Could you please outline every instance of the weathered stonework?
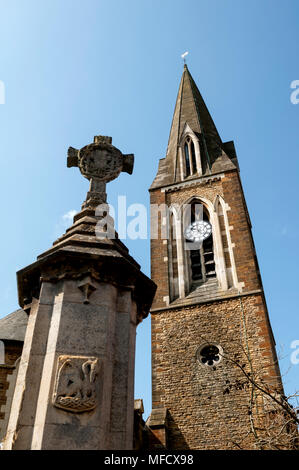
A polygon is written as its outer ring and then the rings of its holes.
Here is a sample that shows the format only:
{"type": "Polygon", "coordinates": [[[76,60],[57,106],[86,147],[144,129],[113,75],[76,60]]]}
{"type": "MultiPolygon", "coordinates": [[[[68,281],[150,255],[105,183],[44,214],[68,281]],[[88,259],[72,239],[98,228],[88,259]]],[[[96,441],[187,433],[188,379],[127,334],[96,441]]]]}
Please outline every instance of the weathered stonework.
{"type": "MultiPolygon", "coordinates": [[[[247,436],[250,429],[250,385],[238,368],[229,359],[238,360],[246,365],[246,370],[250,372],[250,364],[244,352],[248,348],[253,367],[264,371],[262,376],[279,385],[279,371],[275,362],[275,353],[274,346],[267,323],[262,295],[260,294],[194,306],[152,313],[152,354],[153,408],[167,407],[169,413],[168,426],[168,445],[170,449],[234,449],[239,442],[246,448],[254,447],[253,436],[247,436]],[[213,369],[199,363],[196,353],[200,345],[205,342],[216,343],[222,347],[224,356],[219,364],[213,369]]],[[[258,413],[263,413],[262,403],[258,413]]]]}
{"type": "Polygon", "coordinates": [[[27,314],[21,309],[18,310],[8,315],[0,320],[0,338],[4,355],[0,364],[0,442],[1,442],[6,432],[9,411],[11,407],[11,404],[19,361],[21,356],[26,327],[27,325],[27,314]]]}
{"type": "MultiPolygon", "coordinates": [[[[18,283],[19,303],[29,316],[24,344],[4,446],[5,450],[48,449],[62,450],[133,449],[135,336],[137,324],[147,316],[155,291],[155,284],[140,271],[140,267],[129,254],[127,248],[117,237],[112,239],[97,236],[97,224],[101,219],[93,205],[95,199],[90,194],[83,206],[83,210],[75,216],[73,226],[32,264],[18,272],[18,283]]],[[[103,146],[108,145],[110,151],[115,152],[109,142],[104,144],[97,137],[95,145],[91,150],[93,162],[88,177],[98,179],[100,174],[93,175],[93,166],[106,164],[103,146]]],[[[113,167],[110,179],[116,176],[113,167]]],[[[109,165],[102,178],[106,179],[109,165]]]]}
{"type": "Polygon", "coordinates": [[[20,357],[22,352],[22,342],[18,341],[5,341],[5,364],[0,365],[0,443],[5,434],[7,423],[7,415],[10,408],[13,391],[11,385],[12,381],[15,382],[15,372],[18,365],[17,361],[20,357]]]}
{"type": "Polygon", "coordinates": [[[113,146],[111,137],[103,136],[95,136],[93,144],[89,144],[79,150],[70,147],[68,150],[68,156],[67,163],[68,167],[77,166],[84,177],[90,180],[90,189],[82,208],[96,208],[98,205],[106,202],[106,183],[116,178],[123,171],[131,174],[133,170],[134,158],[134,154],[123,155],[120,150],[113,146]]]}
{"type": "MultiPolygon", "coordinates": [[[[270,415],[266,396],[253,385],[257,381],[282,398],[283,391],[273,338],[251,231],[251,225],[242,188],[237,159],[233,142],[223,143],[187,67],[185,66],[174,113],[166,157],[160,161],[157,175],[150,189],[151,204],[176,208],[172,215],[176,225],[173,234],[182,231],[182,208],[193,201],[202,204],[212,228],[212,242],[208,255],[215,268],[212,279],[194,278],[192,260],[182,240],[174,237],[166,240],[161,236],[151,240],[151,276],[158,286],[151,311],[152,329],[152,413],[148,422],[151,447],[165,447],[172,450],[191,449],[252,449],[267,448],[265,437],[270,415]],[[155,426],[155,416],[165,412],[168,420],[155,426]]],[[[160,216],[159,227],[166,224],[160,216]]],[[[201,266],[206,260],[201,253],[201,266]]],[[[285,440],[280,446],[289,448],[285,440]]]]}
{"type": "Polygon", "coordinates": [[[57,372],[54,386],[53,401],[54,406],[71,412],[78,413],[92,410],[98,405],[98,401],[96,383],[99,373],[99,369],[98,358],[87,356],[69,356],[63,355],[58,357],[57,364],[57,372]]]}

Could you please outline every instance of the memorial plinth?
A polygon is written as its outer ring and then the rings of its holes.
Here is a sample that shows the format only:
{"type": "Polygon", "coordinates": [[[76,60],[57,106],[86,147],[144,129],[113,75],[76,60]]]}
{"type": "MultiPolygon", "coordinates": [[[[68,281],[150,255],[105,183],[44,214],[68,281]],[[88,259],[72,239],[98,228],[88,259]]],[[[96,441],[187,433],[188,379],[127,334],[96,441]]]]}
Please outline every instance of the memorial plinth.
{"type": "Polygon", "coordinates": [[[97,227],[104,217],[95,215],[98,204],[106,202],[105,183],[112,179],[109,169],[113,169],[114,178],[122,171],[132,172],[133,155],[125,156],[111,145],[109,138],[97,137],[87,152],[69,150],[68,166],[79,166],[82,174],[91,180],[90,190],[80,213],[75,216],[74,223],[61,238],[54,243],[53,247],[38,257],[37,261],[17,273],[20,306],[29,313],[29,320],[3,449],[74,449],[78,450],[117,449],[131,449],[133,441],[135,336],[137,324],[147,316],[156,290],[155,284],[141,272],[140,267],[129,254],[127,248],[119,239],[100,236],[97,227]]]}

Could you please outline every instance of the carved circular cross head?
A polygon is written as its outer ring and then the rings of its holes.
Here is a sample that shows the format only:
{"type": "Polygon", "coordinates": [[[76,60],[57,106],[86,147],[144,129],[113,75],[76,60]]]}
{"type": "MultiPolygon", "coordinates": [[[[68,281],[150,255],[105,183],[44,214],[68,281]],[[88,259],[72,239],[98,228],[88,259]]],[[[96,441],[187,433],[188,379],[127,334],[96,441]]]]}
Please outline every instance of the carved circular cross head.
{"type": "Polygon", "coordinates": [[[91,181],[90,188],[86,200],[82,205],[82,209],[90,208],[94,210],[98,205],[106,202],[106,183],[107,183],[117,178],[122,171],[132,175],[134,163],[134,154],[124,154],[118,149],[112,145],[112,138],[107,136],[95,136],[93,143],[85,146],[79,150],[72,147],[68,148],[67,167],[78,167],[82,175],[91,181]]]}
{"type": "Polygon", "coordinates": [[[78,156],[78,165],[83,176],[89,179],[96,178],[104,182],[108,182],[118,177],[118,176],[123,170],[123,156],[120,150],[108,143],[100,142],[102,143],[92,143],[80,149],[78,156]]]}

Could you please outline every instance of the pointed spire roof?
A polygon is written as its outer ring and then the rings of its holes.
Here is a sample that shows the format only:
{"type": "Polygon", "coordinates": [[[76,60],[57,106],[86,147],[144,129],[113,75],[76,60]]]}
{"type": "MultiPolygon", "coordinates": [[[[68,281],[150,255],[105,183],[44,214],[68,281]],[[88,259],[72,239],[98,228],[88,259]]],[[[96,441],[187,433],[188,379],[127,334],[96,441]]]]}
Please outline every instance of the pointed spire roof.
{"type": "Polygon", "coordinates": [[[190,126],[193,131],[199,133],[213,136],[215,140],[221,143],[221,139],[212,118],[196,84],[193,79],[186,64],[184,64],[184,68],[180,84],[174,112],[170,133],[167,151],[167,155],[176,147],[186,123],[190,126]]]}
{"type": "Polygon", "coordinates": [[[186,64],[184,64],[184,69],[180,83],[171,126],[166,155],[166,158],[160,160],[158,172],[151,188],[167,185],[177,182],[181,179],[179,166],[178,151],[182,137],[187,127],[197,136],[201,143],[201,155],[203,172],[203,176],[225,170],[236,168],[236,157],[233,143],[223,143],[212,118],[201,94],[186,64]]]}

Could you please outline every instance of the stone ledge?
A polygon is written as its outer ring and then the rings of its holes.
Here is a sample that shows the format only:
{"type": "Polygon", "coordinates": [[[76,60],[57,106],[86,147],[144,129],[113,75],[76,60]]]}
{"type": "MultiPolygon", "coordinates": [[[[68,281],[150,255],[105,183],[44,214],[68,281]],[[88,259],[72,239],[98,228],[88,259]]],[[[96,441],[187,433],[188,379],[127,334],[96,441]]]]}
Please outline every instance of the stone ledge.
{"type": "Polygon", "coordinates": [[[255,290],[253,291],[245,292],[241,293],[226,295],[220,295],[212,299],[210,298],[200,299],[194,300],[187,302],[187,298],[181,299],[181,303],[175,304],[173,303],[167,306],[149,310],[151,314],[167,311],[165,310],[175,310],[183,308],[181,307],[186,307],[195,306],[201,304],[205,304],[225,300],[259,294],[263,294],[263,290],[255,290]]]}
{"type": "Polygon", "coordinates": [[[151,414],[146,422],[146,425],[151,428],[164,427],[167,425],[167,408],[157,408],[152,410],[151,414]]]}

